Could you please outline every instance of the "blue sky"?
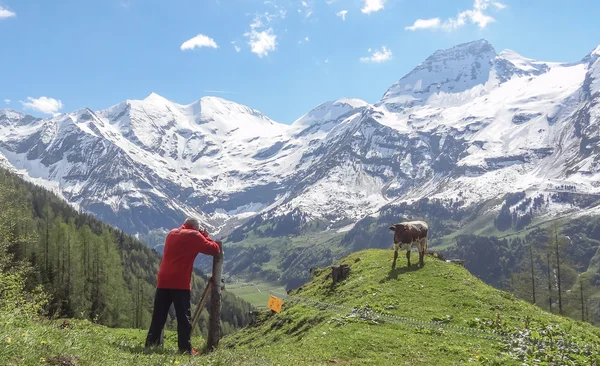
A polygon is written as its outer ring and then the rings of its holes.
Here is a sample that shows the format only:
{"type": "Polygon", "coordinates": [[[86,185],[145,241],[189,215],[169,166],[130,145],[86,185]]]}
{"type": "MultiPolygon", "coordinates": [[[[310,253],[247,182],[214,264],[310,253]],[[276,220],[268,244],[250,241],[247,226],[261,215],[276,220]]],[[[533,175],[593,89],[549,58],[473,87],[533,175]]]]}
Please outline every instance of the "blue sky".
{"type": "Polygon", "coordinates": [[[278,122],[290,123],[322,102],[344,97],[359,98],[371,103],[378,101],[387,88],[436,50],[484,37],[499,51],[510,48],[524,56],[549,61],[578,61],[600,44],[600,1],[592,0],[406,0],[106,0],[0,0],[0,102],[3,106],[42,116],[88,107],[94,110],[103,109],[128,99],[142,99],[155,92],[177,103],[188,104],[206,95],[217,95],[255,108],[278,122]]]}

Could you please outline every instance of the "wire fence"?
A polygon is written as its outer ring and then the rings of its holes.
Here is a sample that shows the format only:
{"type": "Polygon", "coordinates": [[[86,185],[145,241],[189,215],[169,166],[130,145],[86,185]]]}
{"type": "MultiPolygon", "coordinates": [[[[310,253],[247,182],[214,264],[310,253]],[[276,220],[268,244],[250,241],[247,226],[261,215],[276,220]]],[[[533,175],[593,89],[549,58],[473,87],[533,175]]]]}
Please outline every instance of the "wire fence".
{"type": "Polygon", "coordinates": [[[429,329],[441,334],[446,333],[454,333],[488,340],[499,341],[505,340],[510,335],[498,331],[465,327],[449,324],[442,322],[430,321],[407,317],[398,316],[380,312],[369,309],[363,309],[356,307],[351,307],[314,300],[273,291],[268,291],[271,295],[280,297],[285,300],[290,301],[309,306],[318,310],[322,310],[336,312],[344,312],[356,315],[365,320],[370,320],[375,322],[382,321],[419,329],[429,329]]]}
{"type": "MultiPolygon", "coordinates": [[[[511,334],[501,330],[487,329],[469,327],[452,324],[442,321],[425,320],[385,313],[368,308],[352,307],[316,300],[272,290],[260,283],[243,283],[234,288],[255,287],[255,290],[245,294],[259,293],[278,297],[293,304],[299,304],[323,311],[348,314],[346,318],[358,318],[376,323],[385,322],[415,329],[421,331],[428,329],[433,334],[442,335],[448,333],[487,340],[505,344],[514,344],[519,343],[540,346],[548,345],[551,347],[584,349],[588,352],[600,353],[599,344],[590,345],[556,339],[543,340],[538,337],[532,337],[529,330],[517,330],[511,334]],[[264,286],[262,290],[257,287],[264,286]]],[[[255,309],[260,311],[267,310],[269,306],[255,306],[255,309]]]]}
{"type": "Polygon", "coordinates": [[[507,344],[512,343],[516,343],[540,346],[547,345],[564,349],[582,349],[591,354],[592,352],[596,354],[600,351],[598,344],[589,345],[557,339],[543,340],[537,337],[532,337],[529,331],[520,331],[516,333],[508,333],[500,330],[473,328],[456,325],[438,321],[432,321],[393,315],[369,309],[364,309],[357,307],[352,307],[320,301],[274,291],[269,291],[270,295],[279,297],[290,302],[307,306],[322,311],[328,311],[338,313],[344,312],[362,319],[375,322],[382,321],[407,327],[414,328],[419,330],[428,329],[438,334],[444,334],[448,333],[455,334],[507,344]]]}

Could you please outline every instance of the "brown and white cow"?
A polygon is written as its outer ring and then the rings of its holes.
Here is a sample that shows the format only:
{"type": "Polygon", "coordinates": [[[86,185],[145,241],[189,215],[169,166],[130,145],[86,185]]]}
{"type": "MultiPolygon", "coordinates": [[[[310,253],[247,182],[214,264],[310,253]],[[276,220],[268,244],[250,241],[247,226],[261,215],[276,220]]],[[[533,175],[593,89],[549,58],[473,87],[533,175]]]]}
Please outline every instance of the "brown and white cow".
{"type": "Polygon", "coordinates": [[[422,267],[424,264],[424,256],[428,248],[428,226],[426,222],[422,221],[408,221],[404,222],[398,223],[389,227],[390,230],[394,231],[394,258],[392,268],[393,270],[396,265],[396,260],[398,256],[398,249],[405,250],[407,251],[406,255],[408,262],[408,266],[410,266],[410,255],[412,247],[417,247],[419,254],[419,263],[422,267]]]}

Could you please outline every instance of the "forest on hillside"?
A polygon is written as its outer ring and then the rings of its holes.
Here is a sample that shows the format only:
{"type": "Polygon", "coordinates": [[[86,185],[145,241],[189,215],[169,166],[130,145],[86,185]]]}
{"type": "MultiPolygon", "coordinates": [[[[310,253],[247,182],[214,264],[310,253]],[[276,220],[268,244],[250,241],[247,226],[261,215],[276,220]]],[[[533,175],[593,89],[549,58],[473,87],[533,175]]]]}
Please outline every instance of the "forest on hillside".
{"type": "MultiPolygon", "coordinates": [[[[545,211],[552,202],[567,202],[578,207],[588,207],[594,203],[595,197],[578,196],[565,192],[527,198],[524,191],[505,195],[504,200],[472,206],[465,206],[462,200],[421,199],[410,204],[406,202],[387,206],[376,216],[365,217],[346,233],[325,232],[300,221],[286,231],[281,232],[286,226],[274,219],[265,220],[258,218],[243,225],[229,237],[230,251],[225,264],[228,272],[256,280],[261,279],[280,283],[289,289],[298,288],[309,280],[311,267],[324,267],[350,253],[368,248],[392,248],[392,236],[388,228],[390,224],[405,220],[424,219],[430,224],[430,251],[438,252],[448,258],[463,259],[468,270],[490,285],[508,291],[547,310],[600,325],[600,219],[596,217],[566,217],[553,227],[538,222],[532,223],[532,217],[545,211]],[[503,208],[494,216],[481,214],[489,211],[489,206],[499,205],[503,208]],[[236,245],[235,240],[243,240],[243,245],[236,245]],[[472,234],[479,231],[489,235],[472,234]],[[273,228],[279,228],[274,234],[273,228]]],[[[207,269],[208,263],[202,263],[207,269]]]]}
{"type": "Polygon", "coordinates": [[[463,235],[456,237],[456,244],[442,252],[447,257],[464,259],[467,269],[485,282],[503,290],[509,291],[521,298],[551,312],[595,324],[600,324],[600,230],[600,221],[587,217],[571,221],[561,226],[557,223],[545,228],[535,228],[522,237],[502,238],[472,235],[463,235]]]}
{"type": "MultiPolygon", "coordinates": [[[[0,169],[0,271],[6,274],[23,273],[24,290],[33,293],[39,288],[49,295],[48,301],[43,311],[49,317],[81,318],[112,327],[147,328],[150,322],[157,273],[161,255],[138,240],[96,219],[90,215],[78,212],[58,197],[45,189],[27,182],[6,170],[0,169]]],[[[251,308],[250,304],[224,290],[223,295],[222,328],[225,335],[248,323],[251,308]]],[[[193,306],[199,302],[200,295],[206,284],[206,278],[197,270],[193,277],[192,302],[193,306]]],[[[208,312],[204,311],[200,320],[198,329],[205,334],[207,328],[208,312]]],[[[176,324],[173,308],[167,324],[167,329],[176,329],[176,324]]],[[[0,293],[4,292],[6,284],[0,283],[0,293]]]]}

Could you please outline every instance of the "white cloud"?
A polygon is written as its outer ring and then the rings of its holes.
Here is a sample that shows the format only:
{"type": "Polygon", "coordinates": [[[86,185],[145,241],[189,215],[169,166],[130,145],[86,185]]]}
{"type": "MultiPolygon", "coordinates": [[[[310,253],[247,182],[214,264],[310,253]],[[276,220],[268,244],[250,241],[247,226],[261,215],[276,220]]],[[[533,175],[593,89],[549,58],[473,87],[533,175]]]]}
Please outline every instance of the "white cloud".
{"type": "Polygon", "coordinates": [[[248,44],[251,46],[251,52],[255,53],[261,58],[265,56],[270,52],[275,50],[277,45],[277,36],[273,32],[272,28],[258,32],[253,26],[250,32],[245,33],[245,36],[249,38],[248,44]]]}
{"type": "Polygon", "coordinates": [[[8,106],[11,102],[11,100],[9,99],[4,99],[4,101],[8,106]]]}
{"type": "Polygon", "coordinates": [[[250,27],[250,31],[245,33],[244,36],[248,38],[248,43],[251,48],[251,52],[255,53],[261,58],[268,55],[268,53],[275,50],[277,46],[277,35],[275,35],[272,27],[266,28],[268,26],[277,18],[284,19],[286,15],[286,11],[273,3],[271,4],[277,9],[277,13],[272,13],[266,12],[263,14],[256,15],[250,27]]]}
{"type": "Polygon", "coordinates": [[[271,1],[265,1],[265,4],[273,6],[275,8],[275,12],[266,11],[262,14],[257,14],[255,17],[255,23],[257,20],[262,24],[269,24],[274,20],[278,18],[284,19],[287,14],[287,10],[271,1]],[[260,19],[263,18],[264,22],[260,19]]]}
{"type": "Polygon", "coordinates": [[[473,8],[460,12],[456,18],[450,18],[442,22],[439,18],[423,19],[417,19],[412,26],[405,27],[406,30],[413,31],[423,29],[442,29],[446,31],[451,31],[464,26],[469,22],[476,24],[479,28],[484,29],[489,23],[496,22],[494,18],[484,13],[489,7],[494,7],[500,10],[506,8],[506,5],[494,0],[474,0],[473,8]]]}
{"type": "Polygon", "coordinates": [[[191,50],[195,48],[207,47],[214,48],[218,48],[216,42],[211,38],[207,36],[202,34],[198,34],[198,35],[184,42],[181,46],[181,50],[191,50]]]}
{"type": "Polygon", "coordinates": [[[348,10],[341,10],[340,12],[336,13],[337,16],[342,18],[343,21],[345,21],[346,14],[348,13],[348,10]]]}
{"type": "Polygon", "coordinates": [[[16,13],[4,8],[5,7],[0,6],[0,19],[10,18],[12,17],[16,17],[16,13]]]}
{"type": "Polygon", "coordinates": [[[310,38],[307,36],[305,37],[301,40],[298,41],[298,44],[306,43],[310,42],[310,38]]]}
{"type": "Polygon", "coordinates": [[[234,47],[235,51],[239,53],[240,51],[241,53],[241,48],[237,45],[235,41],[232,41],[231,43],[234,47]]]}
{"type": "Polygon", "coordinates": [[[372,53],[371,56],[367,57],[362,57],[361,56],[360,61],[364,63],[382,63],[388,61],[392,58],[392,54],[391,50],[390,50],[384,46],[379,50],[373,50],[369,48],[368,52],[372,53]]]}
{"type": "Polygon", "coordinates": [[[499,9],[505,9],[507,6],[504,4],[494,0],[474,0],[474,9],[480,10],[484,10],[490,6],[493,6],[499,9]]]}
{"type": "Polygon", "coordinates": [[[414,31],[420,29],[434,29],[439,28],[441,24],[441,20],[438,18],[434,18],[430,19],[420,19],[416,20],[413,26],[405,27],[406,30],[409,30],[414,31]]]}
{"type": "Polygon", "coordinates": [[[43,96],[39,98],[28,97],[28,102],[20,101],[25,108],[33,109],[46,114],[51,114],[55,116],[59,114],[58,111],[63,108],[62,102],[53,98],[43,96]]]}
{"type": "Polygon", "coordinates": [[[362,12],[366,14],[370,14],[370,13],[379,11],[380,10],[384,9],[384,2],[387,0],[362,0],[364,1],[364,5],[360,12],[362,12]]]}
{"type": "Polygon", "coordinates": [[[300,2],[301,6],[298,10],[298,12],[302,14],[303,12],[305,18],[309,18],[313,13],[313,1],[311,0],[304,0],[300,2]]]}
{"type": "Polygon", "coordinates": [[[328,61],[330,60],[326,59],[325,58],[324,63],[328,64],[330,62],[328,61]]]}

